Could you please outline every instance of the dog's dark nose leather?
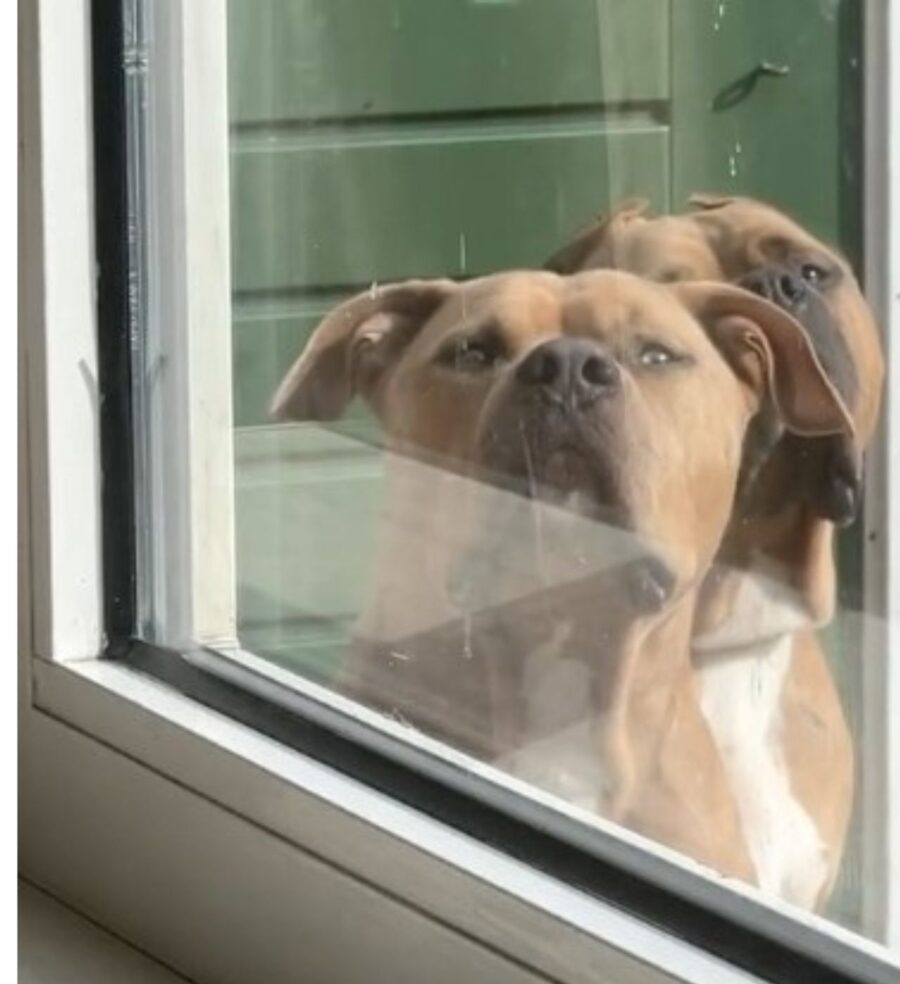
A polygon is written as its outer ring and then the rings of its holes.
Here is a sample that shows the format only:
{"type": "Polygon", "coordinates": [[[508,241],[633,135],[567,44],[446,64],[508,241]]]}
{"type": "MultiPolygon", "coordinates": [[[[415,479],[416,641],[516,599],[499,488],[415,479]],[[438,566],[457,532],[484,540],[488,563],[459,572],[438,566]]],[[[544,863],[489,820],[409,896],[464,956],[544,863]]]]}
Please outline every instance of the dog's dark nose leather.
{"type": "Polygon", "coordinates": [[[583,405],[617,390],[620,380],[620,373],[615,361],[594,343],[585,339],[573,338],[558,338],[539,345],[527,355],[516,370],[516,378],[519,384],[528,387],[539,387],[545,394],[558,401],[572,400],[583,405]]]}
{"type": "Polygon", "coordinates": [[[809,287],[800,276],[783,267],[774,267],[754,271],[740,281],[740,285],[777,304],[787,311],[793,311],[802,306],[808,297],[809,287]]]}

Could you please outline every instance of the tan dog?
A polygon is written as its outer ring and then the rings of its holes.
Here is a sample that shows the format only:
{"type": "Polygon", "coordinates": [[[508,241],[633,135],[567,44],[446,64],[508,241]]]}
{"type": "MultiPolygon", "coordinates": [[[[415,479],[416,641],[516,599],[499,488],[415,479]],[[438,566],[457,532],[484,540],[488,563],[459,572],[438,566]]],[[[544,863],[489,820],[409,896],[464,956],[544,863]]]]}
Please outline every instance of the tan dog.
{"type": "Polygon", "coordinates": [[[837,872],[852,805],[853,754],[843,712],[813,628],[831,619],[835,602],[834,527],[853,520],[860,502],[863,452],[872,437],[878,415],[884,372],[878,329],[848,262],[776,209],[755,201],[707,195],[691,199],[699,210],[685,215],[650,217],[645,203],[630,203],[587,230],[552,257],[547,266],[562,273],[611,266],[665,282],[717,279],[741,284],[772,300],[799,320],[854,421],[853,433],[814,439],[786,434],[771,414],[760,414],[745,446],[740,498],[716,567],[704,587],[695,628],[695,648],[706,689],[705,710],[721,746],[744,746],[731,764],[732,782],[739,789],[745,826],[759,830],[757,856],[768,855],[766,886],[808,905],[823,904],[837,872]],[[812,863],[821,856],[822,886],[787,884],[785,857],[805,854],[812,863]],[[779,728],[783,737],[784,769],[761,751],[779,728]],[[734,708],[769,707],[754,723],[741,720],[734,708]],[[784,831],[779,839],[770,828],[784,831]]]}
{"type": "MultiPolygon", "coordinates": [[[[594,269],[622,269],[658,282],[725,281],[747,287],[781,306],[803,325],[825,370],[854,416],[855,436],[803,443],[799,450],[790,440],[780,467],[791,471],[781,480],[801,492],[813,514],[841,525],[853,520],[859,505],[862,453],[871,438],[878,417],[884,369],[878,329],[848,262],[777,209],[754,200],[697,194],[690,200],[699,210],[683,215],[651,217],[646,201],[629,202],[586,230],[547,261],[545,268],[565,274],[594,269]]],[[[762,461],[769,462],[777,434],[756,435],[758,446],[748,449],[755,460],[745,460],[745,468],[758,469],[762,461]]],[[[761,499],[755,511],[781,507],[782,489],[764,485],[753,493],[761,499]],[[771,491],[777,501],[765,502],[765,492],[771,491]]]]}
{"type": "Polygon", "coordinates": [[[722,284],[658,286],[627,274],[602,272],[565,277],[547,273],[510,273],[459,284],[447,281],[408,282],[361,295],[336,308],[322,323],[275,395],[272,412],[281,419],[333,419],[359,393],[384,425],[392,449],[390,481],[371,603],[361,617],[342,683],[348,694],[726,873],[758,884],[766,876],[751,854],[727,771],[703,714],[690,646],[700,585],[718,551],[732,512],[745,436],[762,407],[773,407],[786,430],[806,436],[846,433],[851,427],[845,408],[798,323],[763,298],[722,284]]]}

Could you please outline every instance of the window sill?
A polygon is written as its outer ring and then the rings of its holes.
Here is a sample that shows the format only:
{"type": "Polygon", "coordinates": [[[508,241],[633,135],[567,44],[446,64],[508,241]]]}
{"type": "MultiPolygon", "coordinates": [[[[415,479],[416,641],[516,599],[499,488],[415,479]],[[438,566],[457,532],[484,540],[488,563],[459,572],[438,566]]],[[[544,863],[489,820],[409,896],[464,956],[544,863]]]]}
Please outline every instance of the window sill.
{"type": "MultiPolygon", "coordinates": [[[[62,877],[67,897],[90,914],[112,918],[111,926],[154,952],[153,944],[168,948],[160,956],[185,969],[212,956],[193,944],[194,912],[223,917],[220,925],[203,927],[218,940],[215,961],[236,968],[246,952],[274,967],[305,966],[304,929],[326,910],[339,882],[343,891],[352,888],[359,916],[383,923],[396,908],[398,921],[393,938],[396,968],[409,967],[428,934],[437,934],[458,968],[474,960],[480,979],[577,981],[601,977],[626,982],[681,981],[750,981],[751,976],[610,906],[494,850],[326,766],[254,732],[120,664],[95,659],[61,665],[35,659],[32,680],[34,707],[27,712],[33,739],[22,744],[31,775],[40,774],[24,806],[53,811],[60,822],[52,825],[53,843],[47,844],[47,818],[24,823],[23,860],[39,881],[62,877]],[[103,906],[122,905],[120,884],[141,893],[134,910],[178,910],[169,919],[183,927],[179,938],[146,939],[147,926],[121,909],[107,914],[103,906]],[[291,855],[258,898],[249,893],[243,852],[291,855]],[[180,841],[203,853],[214,848],[218,870],[208,884],[194,873],[172,870],[180,841]],[[122,791],[99,798],[96,787],[110,786],[112,769],[129,773],[129,804],[109,805],[122,791]],[[210,826],[209,845],[187,833],[199,810],[210,826]],[[296,932],[271,942],[286,913],[291,913],[296,932]],[[286,877],[297,866],[313,866],[324,884],[314,889],[314,875],[286,877]],[[41,754],[53,740],[69,754],[41,754]],[[101,870],[84,865],[92,857],[101,870]],[[191,801],[176,808],[171,799],[191,801]],[[146,809],[134,814],[138,799],[146,809]]],[[[317,944],[341,966],[356,958],[361,976],[372,955],[362,941],[356,951],[349,935],[353,914],[341,909],[349,919],[317,944]]],[[[268,868],[256,857],[251,881],[257,882],[268,868]]]]}

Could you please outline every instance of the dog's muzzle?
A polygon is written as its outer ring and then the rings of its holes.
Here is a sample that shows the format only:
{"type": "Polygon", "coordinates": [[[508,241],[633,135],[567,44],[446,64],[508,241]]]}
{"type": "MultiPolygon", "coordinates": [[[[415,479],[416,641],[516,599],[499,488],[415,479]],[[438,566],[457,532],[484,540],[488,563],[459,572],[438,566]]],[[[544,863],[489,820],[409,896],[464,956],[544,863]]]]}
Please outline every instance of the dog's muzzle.
{"type": "MultiPolygon", "coordinates": [[[[805,281],[801,275],[787,266],[774,266],[754,270],[740,281],[740,285],[771,301],[796,318],[804,328],[827,375],[848,405],[852,405],[858,386],[854,363],[840,328],[833,316],[826,299],[818,289],[805,281]]],[[[838,436],[818,441],[815,454],[821,463],[814,471],[806,493],[815,514],[840,526],[851,524],[858,513],[862,491],[862,478],[859,457],[848,438],[838,436]]]]}

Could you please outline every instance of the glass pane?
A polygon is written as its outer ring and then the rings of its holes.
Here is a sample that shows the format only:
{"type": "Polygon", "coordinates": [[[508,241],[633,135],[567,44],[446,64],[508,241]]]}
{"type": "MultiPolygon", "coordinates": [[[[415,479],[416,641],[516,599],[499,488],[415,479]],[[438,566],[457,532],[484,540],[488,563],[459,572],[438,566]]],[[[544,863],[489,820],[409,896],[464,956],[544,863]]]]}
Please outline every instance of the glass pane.
{"type": "Polygon", "coordinates": [[[854,0],[518,0],[355,0],[228,0],[238,604],[241,646],[275,666],[350,697],[405,727],[411,741],[425,734],[544,791],[586,824],[610,820],[706,867],[874,938],[884,939],[888,893],[900,887],[885,863],[883,648],[884,487],[864,476],[879,474],[882,332],[862,290],[864,5],[854,0]]]}

